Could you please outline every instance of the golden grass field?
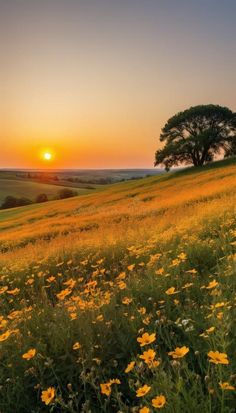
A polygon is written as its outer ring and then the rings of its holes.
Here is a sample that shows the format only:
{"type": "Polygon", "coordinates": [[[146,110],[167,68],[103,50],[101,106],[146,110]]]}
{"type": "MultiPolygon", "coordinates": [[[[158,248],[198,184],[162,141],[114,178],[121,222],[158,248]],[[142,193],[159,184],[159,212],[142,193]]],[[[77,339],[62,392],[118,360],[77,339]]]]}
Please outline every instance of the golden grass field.
{"type": "Polygon", "coordinates": [[[1,310],[0,317],[0,413],[43,412],[132,412],[147,413],[159,411],[170,412],[233,413],[236,409],[235,315],[236,288],[236,161],[230,160],[199,169],[193,169],[129,182],[113,184],[93,193],[69,199],[2,211],[0,215],[1,284],[0,289],[1,310]]]}

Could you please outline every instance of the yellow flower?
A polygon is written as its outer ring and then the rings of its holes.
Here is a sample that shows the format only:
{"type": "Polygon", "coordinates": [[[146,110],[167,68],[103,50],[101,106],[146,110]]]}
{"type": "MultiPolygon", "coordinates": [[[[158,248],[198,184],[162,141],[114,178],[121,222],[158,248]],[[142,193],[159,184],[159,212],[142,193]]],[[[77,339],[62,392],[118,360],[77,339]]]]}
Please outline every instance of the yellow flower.
{"type": "Polygon", "coordinates": [[[176,349],[175,350],[168,353],[168,355],[172,356],[173,359],[181,358],[185,356],[189,351],[189,348],[185,346],[181,347],[176,347],[176,349]]]}
{"type": "Polygon", "coordinates": [[[134,269],[135,265],[136,264],[132,264],[127,267],[129,271],[132,271],[134,269]]]}
{"type": "Polygon", "coordinates": [[[136,392],[136,396],[138,397],[142,397],[146,395],[151,389],[151,387],[145,384],[145,385],[139,388],[136,392]]]}
{"type": "Polygon", "coordinates": [[[137,342],[141,344],[140,345],[141,347],[146,345],[150,344],[156,340],[156,334],[154,333],[151,334],[147,333],[143,333],[142,336],[137,338],[137,342]]]}
{"type": "Polygon", "coordinates": [[[60,300],[64,300],[64,298],[70,294],[71,294],[72,291],[68,289],[65,289],[60,292],[61,293],[56,294],[57,298],[60,300]]]}
{"type": "Polygon", "coordinates": [[[55,389],[54,387],[50,387],[46,390],[42,391],[41,398],[42,401],[47,405],[49,405],[55,397],[55,389]]]}
{"type": "Polygon", "coordinates": [[[146,407],[141,408],[139,411],[139,413],[149,413],[150,411],[150,409],[149,408],[145,406],[146,407]]]}
{"type": "Polygon", "coordinates": [[[227,358],[228,357],[226,353],[221,353],[218,351],[211,351],[209,352],[208,353],[208,357],[211,359],[209,360],[211,363],[218,364],[229,364],[229,362],[227,358]]]}
{"type": "Polygon", "coordinates": [[[186,254],[182,252],[182,253],[179,254],[178,257],[179,258],[184,261],[185,260],[187,259],[187,255],[186,254]]]}
{"type": "Polygon", "coordinates": [[[125,370],[125,373],[128,373],[133,370],[134,366],[135,366],[135,362],[133,361],[131,362],[127,365],[127,366],[125,370]]]}
{"type": "Polygon", "coordinates": [[[207,333],[211,333],[214,332],[215,328],[214,326],[211,327],[206,330],[207,333]]]}
{"type": "Polygon", "coordinates": [[[119,379],[111,379],[109,382],[105,383],[101,383],[100,385],[101,393],[107,395],[108,397],[111,393],[111,388],[112,384],[119,384],[121,383],[119,379]]]}
{"type": "Polygon", "coordinates": [[[112,384],[121,384],[121,383],[119,379],[111,379],[109,383],[112,384]]]}
{"type": "Polygon", "coordinates": [[[153,361],[155,357],[156,353],[154,350],[150,349],[146,351],[145,350],[143,354],[139,356],[142,360],[143,359],[146,364],[151,364],[153,361]]]}
{"type": "Polygon", "coordinates": [[[216,287],[216,285],[217,287],[219,283],[214,279],[214,280],[209,283],[207,287],[206,285],[206,289],[212,289],[216,287]]]}
{"type": "Polygon", "coordinates": [[[0,289],[0,295],[7,291],[8,289],[8,287],[6,286],[1,288],[0,289]]]}
{"type": "Polygon", "coordinates": [[[15,295],[14,296],[18,294],[20,291],[20,289],[18,288],[16,288],[12,290],[8,290],[7,293],[7,294],[11,295],[15,295]]]}
{"type": "Polygon", "coordinates": [[[175,290],[175,287],[171,287],[164,292],[168,295],[178,294],[177,293],[179,292],[175,290]]]}
{"type": "Polygon", "coordinates": [[[109,396],[111,393],[111,385],[108,381],[108,383],[102,383],[100,384],[101,394],[106,394],[104,395],[109,396]]]}
{"type": "Polygon", "coordinates": [[[158,395],[160,396],[156,396],[153,400],[152,398],[152,406],[159,409],[160,408],[164,407],[165,403],[166,405],[166,400],[165,396],[161,395],[158,395]]]}
{"type": "Polygon", "coordinates": [[[126,297],[125,296],[122,300],[122,302],[124,305],[128,305],[132,302],[132,298],[126,297]]]}
{"type": "Polygon", "coordinates": [[[227,382],[219,382],[219,384],[222,390],[235,390],[235,387],[231,385],[227,382]]]}
{"type": "Polygon", "coordinates": [[[73,350],[77,350],[81,348],[81,344],[78,342],[76,342],[73,346],[73,350]]]}
{"type": "Polygon", "coordinates": [[[9,330],[4,333],[0,335],[0,342],[7,340],[11,334],[11,333],[9,330]]]}
{"type": "Polygon", "coordinates": [[[22,358],[28,360],[32,359],[35,355],[36,353],[36,349],[29,349],[27,352],[22,355],[22,358]]]}

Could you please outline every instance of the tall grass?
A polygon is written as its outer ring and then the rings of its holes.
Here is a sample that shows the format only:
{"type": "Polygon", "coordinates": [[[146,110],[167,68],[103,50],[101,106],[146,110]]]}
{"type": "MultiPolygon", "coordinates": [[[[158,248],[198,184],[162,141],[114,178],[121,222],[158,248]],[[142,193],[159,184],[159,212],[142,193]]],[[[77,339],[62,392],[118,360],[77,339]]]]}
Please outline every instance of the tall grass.
{"type": "Polygon", "coordinates": [[[1,413],[48,412],[137,412],[146,413],[161,410],[172,413],[189,412],[233,413],[235,408],[236,369],[235,354],[236,231],[235,208],[236,192],[235,165],[226,164],[219,168],[178,176],[151,178],[130,183],[116,184],[105,191],[71,200],[7,212],[2,217],[1,247],[0,380],[0,409],[1,413]],[[148,332],[146,345],[142,338],[148,332]],[[178,346],[179,352],[173,353],[178,346]]]}

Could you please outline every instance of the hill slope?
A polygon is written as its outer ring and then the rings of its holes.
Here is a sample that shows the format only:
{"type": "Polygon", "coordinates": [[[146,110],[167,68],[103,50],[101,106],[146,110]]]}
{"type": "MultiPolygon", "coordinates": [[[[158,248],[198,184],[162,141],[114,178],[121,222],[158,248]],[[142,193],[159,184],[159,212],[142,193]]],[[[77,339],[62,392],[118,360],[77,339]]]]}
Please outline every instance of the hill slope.
{"type": "Polygon", "coordinates": [[[236,223],[235,216],[236,194],[236,165],[233,160],[204,168],[112,185],[101,191],[75,198],[1,212],[0,228],[1,266],[1,302],[0,333],[1,355],[0,411],[13,413],[17,404],[19,413],[27,411],[30,405],[33,412],[55,411],[66,412],[127,412],[132,411],[146,413],[162,407],[165,412],[234,412],[235,404],[235,313],[236,274],[235,265],[236,223]],[[41,401],[42,390],[53,387],[45,396],[41,401]],[[44,403],[47,395],[50,407],[44,403]]]}

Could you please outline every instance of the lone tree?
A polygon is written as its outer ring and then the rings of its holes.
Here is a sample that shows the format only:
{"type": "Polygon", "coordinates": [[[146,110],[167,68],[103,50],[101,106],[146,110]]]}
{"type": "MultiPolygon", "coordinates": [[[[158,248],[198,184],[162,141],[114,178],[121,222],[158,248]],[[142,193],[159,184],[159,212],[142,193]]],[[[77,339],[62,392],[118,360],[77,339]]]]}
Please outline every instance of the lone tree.
{"type": "Polygon", "coordinates": [[[177,114],[169,119],[163,129],[160,137],[160,141],[165,142],[165,146],[161,149],[156,151],[155,158],[155,166],[163,164],[168,171],[174,165],[185,164],[192,164],[195,166],[201,166],[213,160],[215,155],[221,153],[227,156],[231,156],[236,154],[236,147],[235,143],[236,137],[236,114],[226,107],[211,104],[209,105],[201,105],[190,108],[177,114]]]}

